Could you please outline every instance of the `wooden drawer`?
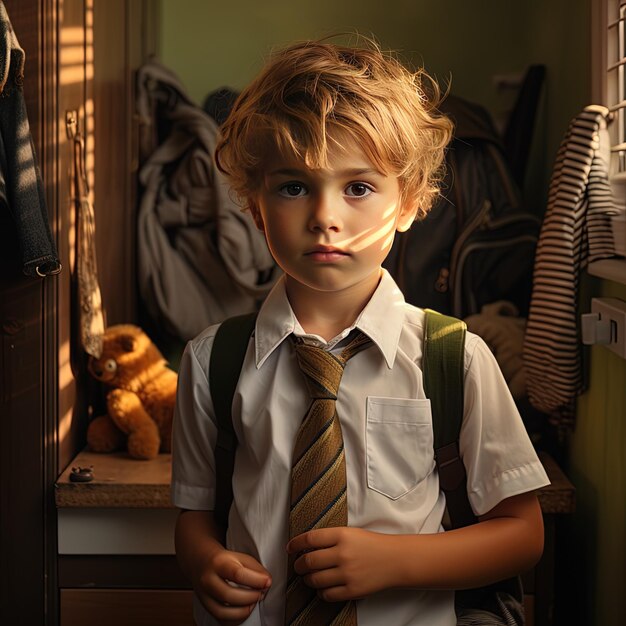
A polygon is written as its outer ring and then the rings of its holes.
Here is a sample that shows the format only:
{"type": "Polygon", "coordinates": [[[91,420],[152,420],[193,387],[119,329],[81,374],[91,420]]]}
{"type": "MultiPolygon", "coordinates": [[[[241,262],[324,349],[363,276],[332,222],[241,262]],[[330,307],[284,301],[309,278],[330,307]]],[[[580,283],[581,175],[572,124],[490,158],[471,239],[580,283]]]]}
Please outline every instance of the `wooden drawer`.
{"type": "Polygon", "coordinates": [[[192,605],[192,591],[185,590],[107,589],[60,589],[60,626],[148,626],[193,626],[192,605]]]}

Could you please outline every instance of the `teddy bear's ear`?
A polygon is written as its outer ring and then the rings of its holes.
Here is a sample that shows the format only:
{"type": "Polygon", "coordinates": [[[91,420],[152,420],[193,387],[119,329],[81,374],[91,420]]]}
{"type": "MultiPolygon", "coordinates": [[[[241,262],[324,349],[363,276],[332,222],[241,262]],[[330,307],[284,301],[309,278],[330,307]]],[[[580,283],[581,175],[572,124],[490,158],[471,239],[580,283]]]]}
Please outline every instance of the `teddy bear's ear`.
{"type": "Polygon", "coordinates": [[[119,336],[119,343],[122,349],[126,352],[132,352],[135,348],[136,337],[131,334],[127,334],[119,336]]]}

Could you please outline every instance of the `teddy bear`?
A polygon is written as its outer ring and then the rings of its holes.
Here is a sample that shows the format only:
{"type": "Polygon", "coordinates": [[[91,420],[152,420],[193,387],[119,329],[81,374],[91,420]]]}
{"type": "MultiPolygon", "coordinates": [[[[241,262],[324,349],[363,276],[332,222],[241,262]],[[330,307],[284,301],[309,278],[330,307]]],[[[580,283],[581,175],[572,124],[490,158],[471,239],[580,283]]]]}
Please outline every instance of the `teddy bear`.
{"type": "Polygon", "coordinates": [[[88,369],[92,376],[103,383],[107,389],[107,414],[96,417],[90,422],[87,432],[87,442],[90,449],[96,452],[109,452],[126,447],[130,456],[139,459],[153,459],[160,452],[169,452],[171,448],[171,433],[177,381],[177,374],[169,368],[161,353],[152,341],[139,327],[127,323],[108,327],[104,332],[102,353],[99,358],[89,357],[88,369]]]}

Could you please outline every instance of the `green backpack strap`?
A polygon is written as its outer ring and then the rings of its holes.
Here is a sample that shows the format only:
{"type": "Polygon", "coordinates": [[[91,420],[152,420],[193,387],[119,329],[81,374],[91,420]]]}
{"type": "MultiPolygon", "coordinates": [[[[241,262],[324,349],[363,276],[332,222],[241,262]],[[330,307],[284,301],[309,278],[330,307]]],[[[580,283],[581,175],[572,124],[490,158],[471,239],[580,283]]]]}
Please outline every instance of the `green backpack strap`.
{"type": "Polygon", "coordinates": [[[218,427],[215,455],[216,479],[216,497],[214,513],[216,519],[225,529],[228,524],[228,517],[233,497],[232,480],[237,440],[232,421],[232,402],[249,342],[256,323],[257,313],[251,313],[230,318],[221,323],[215,336],[210,358],[209,373],[209,385],[218,427]]]}
{"type": "Polygon", "coordinates": [[[430,399],[433,423],[435,459],[439,475],[440,487],[445,493],[448,512],[453,529],[469,525],[476,522],[467,494],[466,483],[466,473],[459,451],[459,440],[464,410],[464,361],[466,326],[463,321],[426,309],[423,365],[424,388],[426,396],[430,399]]]}

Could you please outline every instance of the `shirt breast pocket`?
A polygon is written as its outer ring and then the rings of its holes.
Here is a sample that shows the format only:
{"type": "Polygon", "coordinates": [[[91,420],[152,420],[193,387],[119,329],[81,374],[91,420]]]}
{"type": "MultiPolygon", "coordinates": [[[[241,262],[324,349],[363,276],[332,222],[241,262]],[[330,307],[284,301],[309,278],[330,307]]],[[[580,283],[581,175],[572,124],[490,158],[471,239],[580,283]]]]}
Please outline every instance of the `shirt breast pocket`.
{"type": "Polygon", "coordinates": [[[378,397],[367,397],[366,432],[367,478],[368,487],[394,500],[398,499],[410,491],[429,475],[434,466],[433,433],[430,404],[429,399],[409,399],[378,397]]]}

